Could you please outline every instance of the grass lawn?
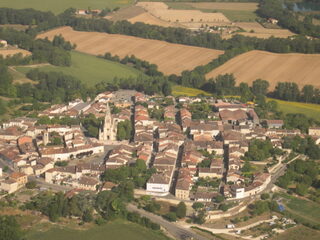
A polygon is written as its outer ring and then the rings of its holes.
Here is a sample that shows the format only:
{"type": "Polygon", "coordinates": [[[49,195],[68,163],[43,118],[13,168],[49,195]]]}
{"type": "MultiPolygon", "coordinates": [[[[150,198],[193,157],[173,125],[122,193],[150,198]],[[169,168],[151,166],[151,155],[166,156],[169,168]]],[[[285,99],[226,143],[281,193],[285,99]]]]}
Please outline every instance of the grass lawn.
{"type": "Polygon", "coordinates": [[[124,221],[117,221],[100,226],[93,226],[87,230],[78,230],[56,226],[51,227],[48,231],[41,231],[41,229],[37,228],[31,231],[26,234],[26,240],[86,240],[152,240],[169,240],[166,236],[161,233],[150,230],[139,225],[124,221]]]}
{"type": "MultiPolygon", "coordinates": [[[[73,51],[71,54],[72,58],[72,63],[71,67],[58,67],[49,65],[39,67],[40,70],[48,72],[51,71],[55,71],[62,72],[66,74],[71,75],[75,77],[85,83],[89,86],[93,86],[97,83],[103,81],[113,81],[114,77],[125,78],[132,76],[133,77],[141,75],[143,73],[135,69],[125,65],[107,60],[102,59],[97,57],[86,54],[73,51]]],[[[26,66],[20,66],[15,68],[20,72],[25,74],[33,68],[26,66]]]]}
{"type": "Polygon", "coordinates": [[[92,9],[102,9],[107,7],[112,9],[116,7],[121,7],[126,6],[133,3],[133,0],[1,0],[0,6],[3,7],[16,8],[20,9],[27,8],[33,8],[38,10],[47,11],[51,11],[56,14],[62,12],[68,8],[72,7],[79,9],[86,9],[89,7],[92,9]]]}
{"type": "Polygon", "coordinates": [[[280,195],[286,199],[284,203],[286,207],[286,210],[292,214],[302,218],[309,222],[313,224],[319,224],[320,222],[320,204],[307,200],[302,199],[292,196],[285,194],[280,195]]]}
{"type": "Polygon", "coordinates": [[[285,232],[275,236],[270,240],[299,240],[303,239],[310,240],[316,240],[320,239],[320,231],[315,230],[304,226],[296,226],[298,227],[291,228],[285,231],[285,232]]]}
{"type": "Polygon", "coordinates": [[[211,94],[202,90],[198,89],[185,87],[180,85],[174,85],[172,88],[172,94],[175,96],[196,96],[200,94],[202,94],[206,96],[211,96],[211,94]]]}
{"type": "Polygon", "coordinates": [[[304,114],[308,117],[316,119],[319,119],[320,117],[320,104],[314,104],[297,102],[293,102],[285,101],[274,99],[268,98],[268,100],[273,100],[277,102],[279,110],[285,113],[285,114],[290,113],[300,113],[304,114]]]}

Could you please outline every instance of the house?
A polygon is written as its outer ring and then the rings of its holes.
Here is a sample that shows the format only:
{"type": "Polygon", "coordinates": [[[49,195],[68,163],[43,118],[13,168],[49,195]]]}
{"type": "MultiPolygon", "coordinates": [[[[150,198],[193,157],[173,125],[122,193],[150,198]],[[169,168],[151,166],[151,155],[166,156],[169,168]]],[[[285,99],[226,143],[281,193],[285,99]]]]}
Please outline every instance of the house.
{"type": "Polygon", "coordinates": [[[19,188],[18,182],[12,179],[8,179],[0,182],[0,186],[1,190],[9,193],[10,194],[18,190],[19,188]]]}
{"type": "Polygon", "coordinates": [[[310,129],[309,127],[308,134],[311,136],[320,136],[320,127],[311,127],[310,129]]]}
{"type": "Polygon", "coordinates": [[[268,18],[268,22],[275,25],[276,24],[278,24],[278,20],[273,18],[268,18]]]}
{"type": "Polygon", "coordinates": [[[18,183],[18,187],[23,187],[28,181],[27,175],[23,173],[19,172],[13,172],[9,177],[9,178],[14,180],[18,183]]]}
{"type": "Polygon", "coordinates": [[[0,40],[0,47],[3,48],[7,48],[8,44],[6,40],[0,40]]]}
{"type": "Polygon", "coordinates": [[[222,167],[218,168],[199,168],[199,173],[198,171],[199,177],[206,178],[216,178],[221,179],[223,176],[223,168],[222,167]]]}
{"type": "Polygon", "coordinates": [[[266,120],[265,122],[268,128],[271,129],[280,129],[282,128],[284,123],[283,120],[266,120]]]}
{"type": "Polygon", "coordinates": [[[201,202],[212,202],[212,200],[219,194],[216,192],[201,191],[197,191],[194,195],[194,198],[193,196],[194,201],[201,202]]]}
{"type": "Polygon", "coordinates": [[[157,172],[151,176],[147,183],[147,187],[146,189],[150,194],[154,194],[167,195],[169,192],[171,184],[173,173],[173,167],[171,166],[157,166],[156,168],[157,172]]]}
{"type": "Polygon", "coordinates": [[[175,190],[175,196],[180,199],[185,200],[190,200],[190,191],[193,183],[190,170],[186,168],[180,168],[176,185],[175,190]]]}
{"type": "Polygon", "coordinates": [[[99,183],[99,181],[93,178],[84,176],[77,181],[75,181],[74,186],[78,188],[86,190],[95,191],[97,190],[97,187],[99,183]]]}

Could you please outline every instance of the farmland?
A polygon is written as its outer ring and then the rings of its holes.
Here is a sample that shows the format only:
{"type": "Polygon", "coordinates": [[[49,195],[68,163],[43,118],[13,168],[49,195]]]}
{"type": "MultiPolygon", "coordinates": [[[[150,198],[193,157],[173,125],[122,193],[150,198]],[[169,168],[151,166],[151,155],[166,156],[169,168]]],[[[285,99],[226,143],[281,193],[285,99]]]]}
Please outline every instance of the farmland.
{"type": "Polygon", "coordinates": [[[316,240],[320,239],[320,231],[314,230],[310,228],[308,228],[304,226],[296,226],[298,227],[291,228],[280,234],[273,237],[271,240],[289,240],[287,239],[294,240],[298,240],[305,239],[312,240],[316,240]]]}
{"type": "Polygon", "coordinates": [[[86,9],[89,7],[92,9],[102,9],[107,7],[110,8],[121,7],[129,5],[134,2],[131,0],[107,0],[109,1],[101,0],[54,0],[56,1],[48,0],[27,0],[29,1],[23,0],[1,0],[1,7],[6,7],[19,9],[28,8],[33,8],[38,10],[47,11],[51,11],[56,14],[62,12],[68,8],[72,7],[75,8],[86,9]]]}
{"type": "Polygon", "coordinates": [[[23,56],[27,56],[32,54],[28,51],[21,49],[0,49],[0,56],[1,54],[4,58],[8,56],[13,56],[13,55],[21,53],[23,56]]]}
{"type": "MultiPolygon", "coordinates": [[[[93,86],[97,83],[103,81],[112,81],[116,77],[122,77],[126,78],[132,76],[137,76],[143,73],[124,65],[106,60],[98,58],[94,56],[89,55],[77,52],[72,52],[72,63],[71,67],[58,67],[50,65],[45,65],[38,68],[42,71],[53,71],[62,72],[66,74],[71,75],[77,78],[89,86],[93,86]]],[[[15,69],[22,73],[27,73],[33,67],[27,67],[22,66],[20,67],[16,67],[15,69]]]]}
{"type": "Polygon", "coordinates": [[[64,227],[64,228],[56,226],[52,227],[47,231],[40,231],[36,229],[30,232],[26,236],[26,240],[40,240],[44,239],[49,240],[89,240],[121,240],[125,239],[136,240],[147,240],[151,239],[158,240],[167,240],[167,237],[160,233],[154,232],[143,227],[135,224],[123,221],[117,220],[119,221],[112,222],[102,226],[94,226],[87,230],[77,230],[69,228],[64,227]]]}
{"type": "Polygon", "coordinates": [[[282,196],[284,200],[283,201],[286,207],[286,209],[289,213],[298,218],[300,218],[307,222],[314,225],[319,224],[320,220],[320,213],[319,204],[316,203],[309,200],[307,200],[288,195],[289,194],[284,194],[280,195],[282,196]]]}
{"type": "Polygon", "coordinates": [[[236,26],[246,31],[247,32],[242,32],[238,33],[238,34],[251,37],[268,38],[272,36],[282,38],[286,38],[294,35],[293,33],[286,29],[272,29],[263,27],[262,25],[257,22],[239,22],[234,25],[236,26]]]}
{"type": "Polygon", "coordinates": [[[202,95],[211,96],[211,94],[202,90],[198,89],[185,87],[180,85],[174,85],[172,88],[172,94],[175,96],[193,96],[202,95]]]}
{"type": "Polygon", "coordinates": [[[66,40],[76,44],[77,45],[76,50],[93,55],[102,55],[107,52],[111,53],[113,55],[117,55],[122,58],[128,55],[134,55],[138,58],[157,65],[159,70],[165,74],[179,74],[185,70],[191,70],[200,65],[204,65],[216,58],[221,54],[223,54],[223,51],[190,46],[168,43],[163,41],[146,39],[124,35],[93,32],[85,32],[75,31],[69,27],[61,27],[39,35],[38,38],[43,38],[47,37],[52,40],[55,35],[61,34],[66,40]]]}
{"type": "Polygon", "coordinates": [[[290,54],[278,54],[255,50],[240,55],[230,60],[221,66],[208,73],[206,77],[209,78],[215,77],[221,74],[232,73],[237,78],[237,83],[244,82],[250,84],[255,80],[260,78],[269,81],[271,86],[270,89],[274,88],[279,81],[284,82],[296,82],[300,87],[309,84],[313,85],[316,87],[320,87],[319,76],[320,78],[320,54],[298,54],[294,53],[290,54]]]}
{"type": "Polygon", "coordinates": [[[291,113],[299,113],[304,114],[308,117],[316,119],[320,119],[320,105],[318,104],[305,103],[297,102],[293,102],[280,100],[268,98],[268,100],[273,100],[277,102],[279,110],[286,114],[291,113]]]}
{"type": "Polygon", "coordinates": [[[224,14],[229,20],[234,21],[254,21],[257,17],[256,13],[255,15],[255,11],[257,8],[257,3],[239,3],[235,2],[231,3],[221,2],[196,2],[198,3],[190,2],[168,2],[167,5],[172,8],[175,9],[193,9],[200,10],[206,12],[219,12],[224,14]]]}

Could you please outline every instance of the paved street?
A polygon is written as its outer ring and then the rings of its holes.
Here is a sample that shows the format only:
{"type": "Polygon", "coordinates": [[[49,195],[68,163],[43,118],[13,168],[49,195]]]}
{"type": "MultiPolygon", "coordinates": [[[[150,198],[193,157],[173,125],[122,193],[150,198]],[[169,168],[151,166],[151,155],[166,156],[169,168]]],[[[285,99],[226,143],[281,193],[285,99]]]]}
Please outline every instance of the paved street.
{"type": "Polygon", "coordinates": [[[147,217],[154,222],[158,223],[159,224],[163,227],[173,236],[177,239],[182,240],[189,239],[204,240],[208,240],[208,239],[204,237],[193,232],[193,231],[178,225],[178,224],[171,222],[168,221],[164,219],[160,216],[150,213],[142,209],[138,209],[135,205],[129,204],[127,207],[128,210],[137,212],[141,215],[147,217]]]}

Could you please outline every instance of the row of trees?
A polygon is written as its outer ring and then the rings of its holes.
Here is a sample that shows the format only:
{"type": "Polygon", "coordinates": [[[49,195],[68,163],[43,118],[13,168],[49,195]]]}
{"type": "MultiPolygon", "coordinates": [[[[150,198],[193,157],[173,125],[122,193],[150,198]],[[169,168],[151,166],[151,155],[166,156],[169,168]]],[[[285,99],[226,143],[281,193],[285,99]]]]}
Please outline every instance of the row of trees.
{"type": "Polygon", "coordinates": [[[102,58],[113,61],[133,67],[149,76],[163,76],[163,73],[158,71],[158,69],[157,65],[153,64],[151,64],[148,62],[137,58],[133,55],[124,57],[125,58],[121,59],[117,55],[113,56],[109,53],[106,53],[102,58]]]}
{"type": "Polygon", "coordinates": [[[312,85],[306,85],[300,89],[296,83],[290,82],[279,82],[276,87],[275,90],[269,95],[275,98],[290,101],[296,101],[310,103],[315,103],[319,104],[320,102],[320,89],[317,88],[312,85]]]}

